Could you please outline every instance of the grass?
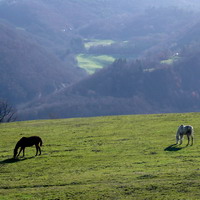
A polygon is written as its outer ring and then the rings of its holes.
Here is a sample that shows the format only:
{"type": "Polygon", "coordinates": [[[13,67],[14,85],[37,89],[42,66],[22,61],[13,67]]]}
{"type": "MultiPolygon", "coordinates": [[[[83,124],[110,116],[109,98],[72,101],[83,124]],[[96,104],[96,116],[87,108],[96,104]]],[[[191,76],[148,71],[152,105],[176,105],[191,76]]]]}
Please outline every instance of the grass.
{"type": "Polygon", "coordinates": [[[172,56],[172,57],[166,60],[162,60],[161,63],[162,64],[166,64],[171,65],[175,62],[179,60],[181,58],[178,56],[172,56]]]}
{"type": "Polygon", "coordinates": [[[98,55],[100,56],[95,55],[83,54],[79,54],[77,57],[78,63],[80,67],[85,69],[89,74],[93,74],[97,69],[100,69],[106,66],[107,65],[111,64],[115,59],[111,56],[105,55],[98,55]]]}
{"type": "Polygon", "coordinates": [[[85,39],[84,45],[85,43],[85,48],[88,49],[91,47],[96,46],[108,46],[115,43],[115,41],[111,40],[107,40],[93,39],[87,40],[89,39],[85,39]]]}
{"type": "MultiPolygon", "coordinates": [[[[85,69],[89,74],[93,74],[96,70],[100,69],[114,62],[115,58],[109,55],[100,55],[84,54],[80,54],[76,56],[78,63],[78,64],[81,68],[85,69]]],[[[89,49],[90,47],[99,46],[107,46],[112,44],[116,42],[112,40],[107,40],[89,39],[91,40],[85,39],[85,40],[84,44],[86,49],[89,49]]]]}
{"type": "Polygon", "coordinates": [[[200,167],[199,146],[198,141],[200,129],[199,125],[200,117],[200,113],[187,113],[185,114],[169,114],[147,115],[117,116],[52,120],[46,120],[10,123],[6,124],[0,124],[0,132],[1,136],[0,145],[0,199],[6,200],[17,199],[23,200],[48,199],[73,199],[77,200],[81,199],[85,200],[108,199],[118,200],[147,199],[198,199],[200,194],[199,188],[200,186],[200,167]],[[34,157],[35,149],[30,147],[26,149],[26,156],[17,160],[12,160],[13,149],[17,141],[23,136],[30,136],[33,135],[40,135],[44,143],[41,156],[34,157]],[[175,138],[175,132],[180,124],[189,124],[193,126],[196,134],[194,145],[186,147],[186,141],[180,146],[174,146],[175,138]]]}

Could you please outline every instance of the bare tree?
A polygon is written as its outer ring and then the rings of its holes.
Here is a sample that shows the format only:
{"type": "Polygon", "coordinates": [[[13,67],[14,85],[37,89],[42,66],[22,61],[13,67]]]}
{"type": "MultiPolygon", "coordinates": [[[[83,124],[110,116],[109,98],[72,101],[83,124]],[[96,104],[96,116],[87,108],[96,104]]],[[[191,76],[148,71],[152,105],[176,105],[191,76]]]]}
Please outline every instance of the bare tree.
{"type": "Polygon", "coordinates": [[[4,100],[0,100],[0,123],[9,122],[15,121],[16,119],[16,110],[4,100]]]}

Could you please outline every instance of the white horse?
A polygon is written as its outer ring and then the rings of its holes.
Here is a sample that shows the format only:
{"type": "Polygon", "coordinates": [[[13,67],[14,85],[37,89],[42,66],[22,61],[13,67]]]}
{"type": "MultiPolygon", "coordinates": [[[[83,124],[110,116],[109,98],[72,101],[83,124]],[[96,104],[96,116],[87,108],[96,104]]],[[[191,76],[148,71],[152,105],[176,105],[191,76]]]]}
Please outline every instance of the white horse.
{"type": "Polygon", "coordinates": [[[191,137],[191,145],[193,145],[194,136],[194,132],[193,127],[189,125],[185,126],[186,125],[183,125],[179,126],[179,127],[176,134],[176,143],[177,145],[180,140],[180,145],[182,144],[183,136],[186,135],[187,135],[188,141],[187,146],[189,145],[190,139],[191,137]]]}

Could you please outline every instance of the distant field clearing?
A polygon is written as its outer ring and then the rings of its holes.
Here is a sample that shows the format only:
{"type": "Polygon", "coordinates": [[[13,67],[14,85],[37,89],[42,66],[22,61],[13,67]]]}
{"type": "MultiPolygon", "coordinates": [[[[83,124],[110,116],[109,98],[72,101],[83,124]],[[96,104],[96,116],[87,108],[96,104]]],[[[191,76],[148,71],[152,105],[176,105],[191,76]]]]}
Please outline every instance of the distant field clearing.
{"type": "Polygon", "coordinates": [[[89,49],[90,47],[97,46],[107,46],[115,43],[115,41],[111,40],[101,40],[95,39],[91,40],[85,39],[85,43],[84,44],[86,49],[89,49]]]}
{"type": "Polygon", "coordinates": [[[99,55],[99,56],[84,54],[81,54],[77,55],[77,60],[80,67],[86,70],[89,74],[93,74],[97,69],[100,69],[112,63],[113,61],[114,63],[115,58],[111,56],[105,55],[99,55]]]}

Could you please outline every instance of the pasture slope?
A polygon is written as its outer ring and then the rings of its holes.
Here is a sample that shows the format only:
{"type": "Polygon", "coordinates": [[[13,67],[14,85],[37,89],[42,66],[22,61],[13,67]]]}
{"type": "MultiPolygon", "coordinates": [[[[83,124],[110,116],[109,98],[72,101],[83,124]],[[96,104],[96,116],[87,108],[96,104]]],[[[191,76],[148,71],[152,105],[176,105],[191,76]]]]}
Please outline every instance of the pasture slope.
{"type": "Polygon", "coordinates": [[[166,114],[146,115],[112,116],[89,118],[82,118],[17,122],[5,124],[0,124],[0,199],[7,200],[47,200],[64,200],[68,199],[81,200],[106,200],[159,199],[182,199],[190,200],[195,199],[200,199],[200,146],[199,142],[200,134],[200,113],[187,113],[183,114],[166,114]],[[15,144],[22,136],[38,135],[42,137],[44,143],[42,155],[34,158],[35,148],[26,148],[26,156],[17,160],[12,160],[12,155],[15,144]],[[180,124],[192,124],[196,133],[194,145],[186,147],[186,139],[181,146],[172,146],[175,142],[175,133],[180,124]]]}

